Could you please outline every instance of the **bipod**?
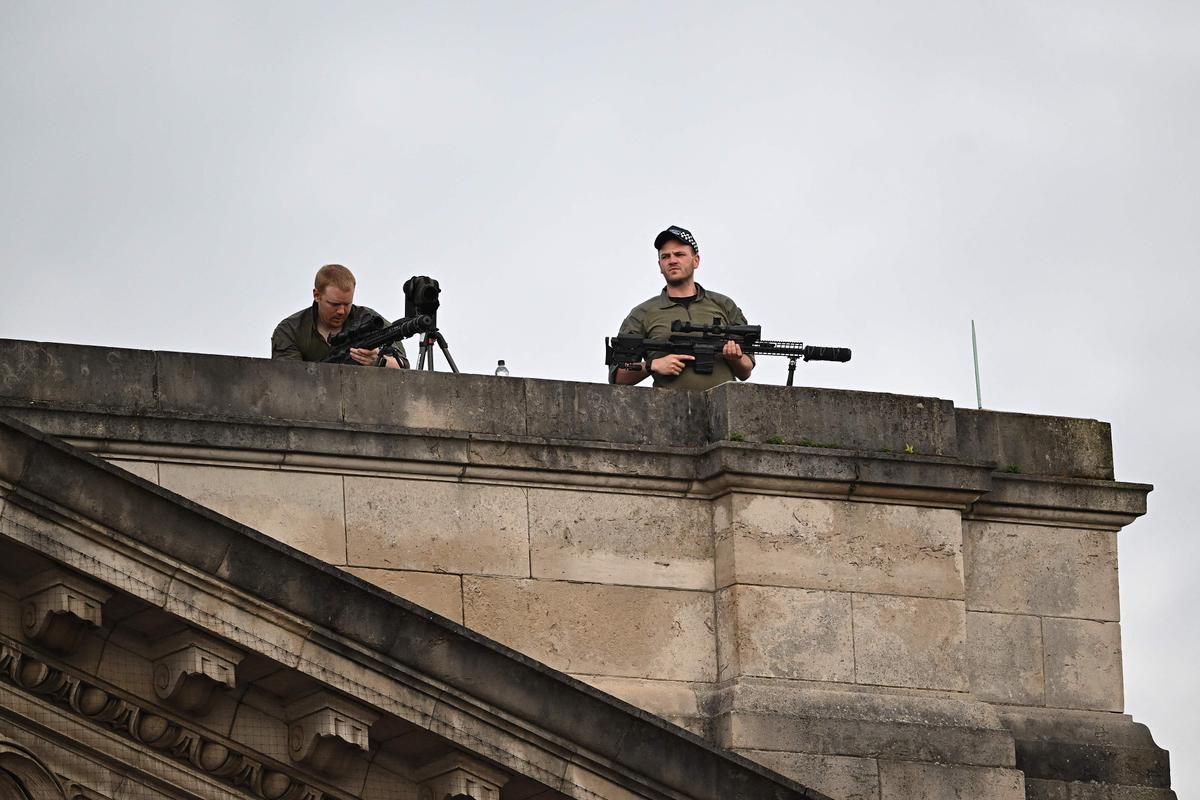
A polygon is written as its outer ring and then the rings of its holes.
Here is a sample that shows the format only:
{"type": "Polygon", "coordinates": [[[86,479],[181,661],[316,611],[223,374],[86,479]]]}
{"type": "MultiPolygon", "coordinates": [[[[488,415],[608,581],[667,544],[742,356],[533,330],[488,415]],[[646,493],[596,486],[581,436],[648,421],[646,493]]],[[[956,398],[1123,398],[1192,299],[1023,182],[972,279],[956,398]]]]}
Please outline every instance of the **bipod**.
{"type": "Polygon", "coordinates": [[[453,373],[460,373],[451,355],[446,340],[437,328],[425,333],[420,343],[417,370],[426,369],[434,372],[433,344],[437,344],[450,367],[453,373]]]}
{"type": "Polygon", "coordinates": [[[790,387],[793,386],[793,381],[797,363],[798,356],[794,355],[787,356],[789,360],[788,372],[786,385],[790,387]]]}

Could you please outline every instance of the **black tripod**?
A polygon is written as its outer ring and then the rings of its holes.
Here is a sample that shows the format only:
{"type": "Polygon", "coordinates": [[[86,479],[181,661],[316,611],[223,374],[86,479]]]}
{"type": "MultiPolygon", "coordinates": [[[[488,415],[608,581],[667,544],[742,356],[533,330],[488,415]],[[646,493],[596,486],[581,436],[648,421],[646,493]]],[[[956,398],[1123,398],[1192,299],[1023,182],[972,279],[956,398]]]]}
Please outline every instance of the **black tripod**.
{"type": "Polygon", "coordinates": [[[425,369],[429,371],[434,371],[434,360],[433,345],[437,344],[450,367],[453,373],[460,373],[449,351],[447,342],[438,329],[434,328],[423,335],[419,348],[418,370],[425,369]]]}

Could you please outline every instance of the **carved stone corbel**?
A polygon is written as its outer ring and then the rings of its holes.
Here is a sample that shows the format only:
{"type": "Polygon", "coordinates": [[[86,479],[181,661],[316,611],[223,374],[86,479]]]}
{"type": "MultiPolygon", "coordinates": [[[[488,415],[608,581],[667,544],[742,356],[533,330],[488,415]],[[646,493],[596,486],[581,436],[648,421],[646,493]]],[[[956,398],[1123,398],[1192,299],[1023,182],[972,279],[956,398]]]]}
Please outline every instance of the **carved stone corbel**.
{"type": "Polygon", "coordinates": [[[380,717],[377,713],[334,693],[322,690],[290,702],[284,711],[289,724],[289,753],[292,759],[320,772],[335,776],[344,772],[356,756],[369,751],[369,728],[380,717]]]}
{"type": "Polygon", "coordinates": [[[55,568],[37,574],[23,583],[20,588],[22,628],[26,637],[60,654],[67,654],[74,650],[83,631],[90,627],[99,627],[102,623],[102,606],[112,595],[111,591],[77,575],[55,568]]]}
{"type": "Polygon", "coordinates": [[[197,716],[204,716],[210,711],[217,689],[233,689],[236,684],[235,668],[245,655],[240,651],[216,639],[190,628],[171,635],[151,646],[151,657],[153,661],[153,682],[156,695],[168,704],[197,716]]]}
{"type": "Polygon", "coordinates": [[[500,770],[463,753],[453,752],[415,770],[414,777],[419,787],[421,800],[446,800],[450,798],[468,797],[474,800],[499,800],[501,789],[510,777],[500,770]]]}

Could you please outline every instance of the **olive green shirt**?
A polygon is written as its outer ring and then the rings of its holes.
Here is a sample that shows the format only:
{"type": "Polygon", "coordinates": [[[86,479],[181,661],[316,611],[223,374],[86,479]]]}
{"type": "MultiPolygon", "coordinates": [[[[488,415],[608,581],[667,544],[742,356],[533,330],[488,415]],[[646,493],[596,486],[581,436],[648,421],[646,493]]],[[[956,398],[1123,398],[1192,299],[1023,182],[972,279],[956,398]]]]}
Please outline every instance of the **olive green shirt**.
{"type": "MultiPolygon", "coordinates": [[[[736,304],[727,296],[706,290],[696,283],[696,299],[686,306],[667,295],[665,288],[656,296],[634,307],[621,325],[619,334],[636,334],[644,338],[668,338],[672,336],[671,323],[676,320],[689,321],[700,324],[712,324],[715,317],[723,324],[740,325],[747,324],[746,318],[736,304]]],[[[654,387],[704,390],[736,379],[727,362],[719,356],[715,359],[713,373],[709,375],[696,374],[690,363],[679,376],[653,375],[654,387]]],[[[648,360],[664,356],[663,352],[647,353],[648,360]]],[[[609,382],[615,382],[615,368],[609,372],[609,382]]]]}
{"type": "MultiPolygon", "coordinates": [[[[331,349],[328,343],[317,330],[317,310],[315,300],[312,305],[293,314],[281,321],[274,331],[271,339],[272,351],[271,358],[310,361],[321,361],[330,354],[331,349]]],[[[374,317],[382,318],[384,325],[389,324],[382,316],[368,307],[353,305],[342,329],[353,329],[374,317]]],[[[407,368],[409,364],[401,341],[380,349],[383,354],[396,357],[401,367],[407,368]]]]}

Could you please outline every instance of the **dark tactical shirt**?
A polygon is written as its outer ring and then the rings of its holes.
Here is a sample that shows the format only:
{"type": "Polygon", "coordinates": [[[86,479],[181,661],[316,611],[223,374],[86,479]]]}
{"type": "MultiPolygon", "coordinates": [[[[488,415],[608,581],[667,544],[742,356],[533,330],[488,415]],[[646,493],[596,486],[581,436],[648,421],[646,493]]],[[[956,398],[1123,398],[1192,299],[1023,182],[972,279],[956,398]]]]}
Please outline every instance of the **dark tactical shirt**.
{"type": "MultiPolygon", "coordinates": [[[[282,320],[275,329],[271,339],[272,351],[271,358],[310,361],[321,361],[330,354],[331,348],[317,330],[317,308],[315,300],[312,305],[282,320]]],[[[380,320],[385,327],[389,322],[373,310],[364,306],[353,305],[343,325],[343,331],[380,320]]],[[[410,366],[401,341],[397,341],[381,349],[381,353],[396,357],[403,368],[410,366]]]]}
{"type": "MultiPolygon", "coordinates": [[[[747,324],[745,317],[736,304],[728,297],[719,293],[707,291],[697,283],[695,299],[669,297],[665,289],[658,295],[634,307],[621,325],[619,334],[636,334],[644,338],[668,338],[672,336],[671,323],[675,320],[689,321],[700,324],[711,324],[716,317],[722,324],[739,325],[747,324]]],[[[711,376],[696,374],[690,362],[679,376],[652,375],[655,387],[703,390],[736,379],[727,363],[718,353],[711,376]]],[[[647,361],[667,354],[660,351],[647,353],[647,361]]],[[[615,382],[615,368],[609,372],[609,382],[615,382]]]]}

